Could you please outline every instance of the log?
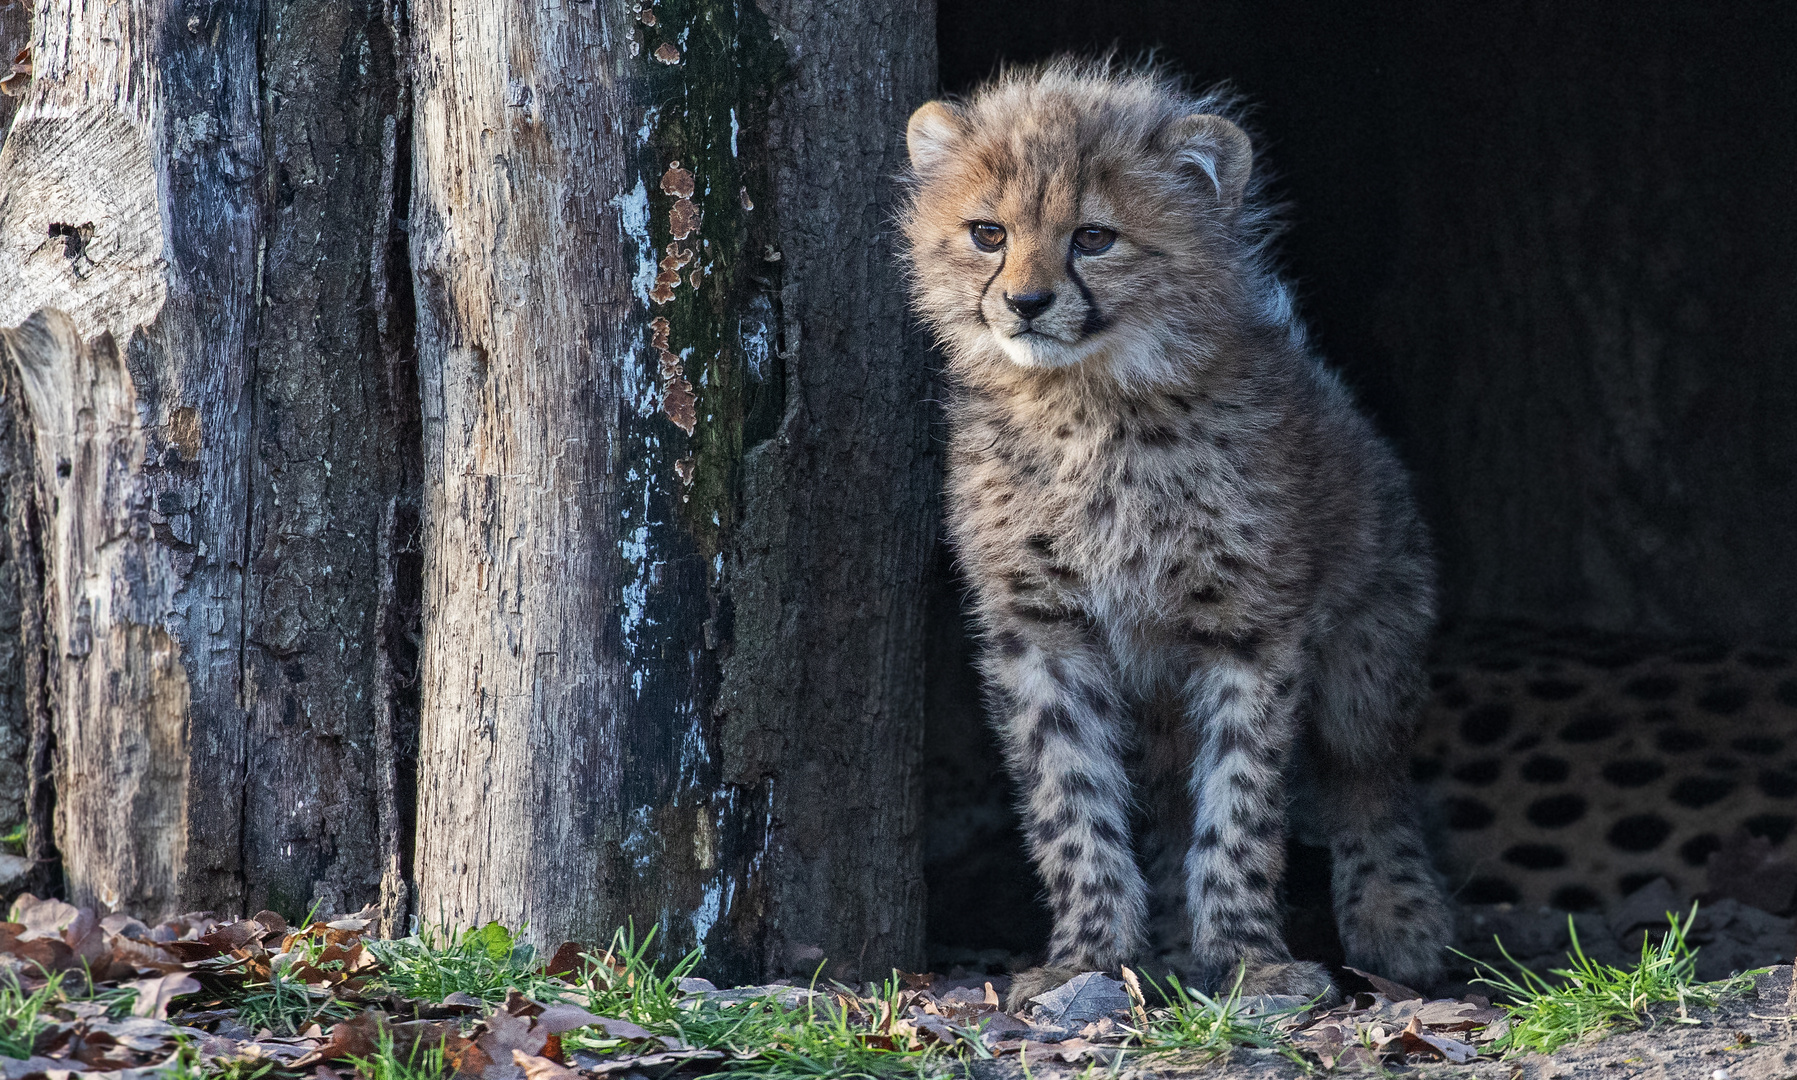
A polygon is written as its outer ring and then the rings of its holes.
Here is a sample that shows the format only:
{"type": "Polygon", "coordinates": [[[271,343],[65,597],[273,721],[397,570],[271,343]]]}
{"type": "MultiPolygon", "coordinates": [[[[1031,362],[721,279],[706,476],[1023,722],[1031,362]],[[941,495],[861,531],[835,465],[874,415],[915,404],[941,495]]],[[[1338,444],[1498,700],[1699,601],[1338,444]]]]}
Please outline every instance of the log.
{"type": "Polygon", "coordinates": [[[41,748],[54,764],[54,837],[73,901],[146,915],[203,906],[222,913],[354,906],[377,897],[381,880],[375,726],[385,688],[373,682],[379,642],[395,636],[377,626],[383,509],[406,485],[410,377],[381,329],[385,311],[410,305],[389,295],[403,118],[393,25],[377,4],[220,4],[201,13],[167,2],[129,9],[67,1],[38,6],[32,81],[0,159],[0,250],[17,275],[0,300],[0,342],[28,413],[43,574],[45,675],[34,705],[49,716],[41,748]]]}
{"type": "Polygon", "coordinates": [[[413,9],[418,82],[412,241],[425,438],[422,717],[416,871],[420,912],[458,926],[491,918],[528,923],[537,942],[604,942],[617,926],[659,924],[664,956],[704,946],[711,971],[726,979],[811,970],[827,957],[845,977],[922,959],[915,764],[922,725],[917,627],[934,510],[926,362],[907,325],[887,219],[904,118],[933,84],[932,18],[921,3],[632,6],[616,0],[532,10],[480,0],[431,0],[413,9]]]}

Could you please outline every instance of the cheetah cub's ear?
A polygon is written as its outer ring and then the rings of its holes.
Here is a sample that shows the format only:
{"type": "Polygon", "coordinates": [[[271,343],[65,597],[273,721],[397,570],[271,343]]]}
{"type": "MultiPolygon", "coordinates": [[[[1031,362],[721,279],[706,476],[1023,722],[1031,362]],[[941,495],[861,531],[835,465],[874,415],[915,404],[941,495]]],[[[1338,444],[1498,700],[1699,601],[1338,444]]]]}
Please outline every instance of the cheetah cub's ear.
{"type": "Polygon", "coordinates": [[[949,158],[952,147],[961,133],[960,119],[953,107],[942,101],[930,101],[921,106],[912,115],[907,126],[907,146],[914,172],[925,176],[949,158]]]}
{"type": "MultiPolygon", "coordinates": [[[[1191,114],[1173,122],[1162,137],[1163,146],[1172,151],[1180,163],[1202,172],[1215,192],[1219,203],[1225,209],[1233,210],[1240,207],[1252,166],[1253,151],[1250,139],[1242,129],[1223,117],[1210,114],[1191,114]]],[[[917,121],[915,115],[912,122],[914,128],[917,121]]]]}

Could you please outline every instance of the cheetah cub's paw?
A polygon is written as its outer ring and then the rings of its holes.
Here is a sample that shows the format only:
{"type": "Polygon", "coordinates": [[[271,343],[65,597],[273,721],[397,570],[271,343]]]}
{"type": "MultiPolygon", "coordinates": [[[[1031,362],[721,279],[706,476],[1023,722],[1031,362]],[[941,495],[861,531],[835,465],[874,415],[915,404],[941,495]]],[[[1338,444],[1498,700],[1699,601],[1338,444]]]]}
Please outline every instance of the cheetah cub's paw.
{"type": "Polygon", "coordinates": [[[1046,965],[1025,970],[1014,975],[1005,999],[1005,1007],[1008,1012],[1021,1014],[1028,1007],[1031,999],[1046,993],[1066,983],[1086,970],[1078,967],[1046,965]]]}
{"type": "Polygon", "coordinates": [[[1321,1007],[1331,1007],[1340,1002],[1341,996],[1323,966],[1314,962],[1285,960],[1281,961],[1248,961],[1244,964],[1239,991],[1243,997],[1264,995],[1293,996],[1316,1001],[1321,1007]]]}
{"type": "Polygon", "coordinates": [[[1348,911],[1340,922],[1341,936],[1348,964],[1426,993],[1441,975],[1442,960],[1452,938],[1452,910],[1434,889],[1423,887],[1406,888],[1375,882],[1366,886],[1361,903],[1348,911]]]}

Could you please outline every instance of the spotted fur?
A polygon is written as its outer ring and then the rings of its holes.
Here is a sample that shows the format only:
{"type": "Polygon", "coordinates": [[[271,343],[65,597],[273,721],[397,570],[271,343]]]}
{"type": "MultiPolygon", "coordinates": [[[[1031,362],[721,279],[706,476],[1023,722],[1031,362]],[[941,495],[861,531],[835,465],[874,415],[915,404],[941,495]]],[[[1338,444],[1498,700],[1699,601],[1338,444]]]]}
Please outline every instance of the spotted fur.
{"type": "MultiPolygon", "coordinates": [[[[1622,634],[1508,623],[1462,626],[1439,639],[1411,766],[1439,832],[1438,858],[1457,897],[1468,904],[1510,903],[1582,911],[1601,910],[1660,877],[1685,900],[1719,887],[1712,861],[1727,847],[1755,837],[1775,867],[1790,867],[1797,844],[1797,649],[1659,641],[1622,634]]],[[[1797,902],[1788,868],[1781,886],[1738,897],[1781,913],[1797,902]]]]}
{"type": "Polygon", "coordinates": [[[1432,979],[1449,926],[1398,765],[1422,684],[1422,651],[1434,615],[1431,554],[1401,467],[1312,349],[1266,253],[1270,227],[1249,140],[1221,100],[1189,98],[1153,75],[1062,63],[1005,76],[962,103],[928,103],[909,122],[913,191],[905,216],[916,307],[943,345],[953,386],[947,518],[983,633],[981,665],[1021,797],[1028,842],[1055,917],[1046,966],[1019,980],[1016,997],[1039,992],[1071,972],[1138,963],[1177,947],[1181,974],[1213,988],[1240,973],[1249,992],[1322,993],[1331,988],[1319,965],[1293,962],[1283,939],[1279,893],[1288,826],[1312,832],[1332,849],[1336,913],[1350,963],[1411,983],[1432,979]],[[1167,756],[1148,736],[1155,702],[1170,704],[1184,790],[1165,800],[1131,780],[1132,747],[1152,772],[1167,756]],[[1175,870],[1174,897],[1154,896],[1131,843],[1140,832],[1151,871],[1175,870]],[[1102,254],[1083,254],[1072,242],[1087,227],[1116,234],[1102,254]],[[1003,243],[986,251],[969,230],[983,223],[1003,228],[1003,243]],[[1180,808],[1132,823],[1137,806],[1180,808]]]}

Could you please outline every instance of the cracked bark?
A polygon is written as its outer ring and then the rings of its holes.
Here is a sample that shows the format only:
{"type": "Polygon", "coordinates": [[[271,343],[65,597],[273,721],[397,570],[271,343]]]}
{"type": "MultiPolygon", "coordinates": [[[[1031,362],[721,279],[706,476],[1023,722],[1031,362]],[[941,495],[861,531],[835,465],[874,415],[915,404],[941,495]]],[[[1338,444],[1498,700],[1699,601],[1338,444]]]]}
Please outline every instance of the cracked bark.
{"type": "Polygon", "coordinates": [[[722,978],[814,970],[849,979],[922,959],[916,764],[921,727],[920,611],[934,521],[926,354],[907,321],[887,217],[905,117],[935,81],[929,5],[664,1],[647,13],[619,0],[536,9],[481,0],[430,0],[411,13],[319,0],[217,5],[195,16],[165,0],[126,11],[55,0],[40,8],[37,73],[0,161],[0,249],[21,274],[0,301],[0,348],[26,403],[33,527],[15,532],[42,554],[41,622],[18,633],[44,670],[25,690],[39,720],[30,751],[55,783],[34,786],[33,813],[53,826],[73,900],[155,916],[171,909],[352,908],[379,898],[392,928],[410,911],[460,924],[493,918],[599,944],[622,922],[661,923],[665,952],[702,945],[722,978]]]}
{"type": "Polygon", "coordinates": [[[459,925],[491,918],[529,923],[538,940],[603,942],[617,925],[658,923],[664,955],[705,945],[709,969],[727,979],[813,970],[823,958],[841,978],[920,962],[922,945],[915,767],[922,721],[918,626],[934,517],[924,348],[909,332],[887,218],[906,115],[934,86],[931,7],[917,2],[736,4],[665,0],[643,16],[619,0],[535,12],[473,0],[435,0],[414,8],[418,63],[417,186],[412,218],[426,440],[423,718],[417,870],[420,907],[459,925]]]}
{"type": "Polygon", "coordinates": [[[393,15],[379,5],[318,2],[220,5],[199,16],[172,2],[100,9],[73,2],[40,4],[33,45],[37,69],[1,157],[0,248],[19,276],[0,301],[0,342],[27,405],[44,571],[43,637],[49,661],[38,703],[49,715],[39,755],[54,763],[54,830],[72,900],[149,915],[198,906],[229,912],[356,906],[380,894],[375,725],[386,687],[374,685],[382,508],[417,478],[406,451],[411,386],[405,350],[396,349],[388,309],[409,309],[409,294],[389,287],[396,148],[405,139],[393,15]]]}
{"type": "MultiPolygon", "coordinates": [[[[31,708],[26,683],[25,625],[32,619],[27,610],[37,603],[31,569],[20,567],[29,541],[17,533],[32,510],[29,504],[31,463],[26,418],[17,381],[0,369],[0,828],[9,831],[28,817],[31,708]]],[[[27,44],[31,14],[22,0],[0,3],[0,64],[10,65],[15,54],[27,44]]],[[[0,95],[0,140],[4,137],[20,100],[16,96],[0,95]]]]}

